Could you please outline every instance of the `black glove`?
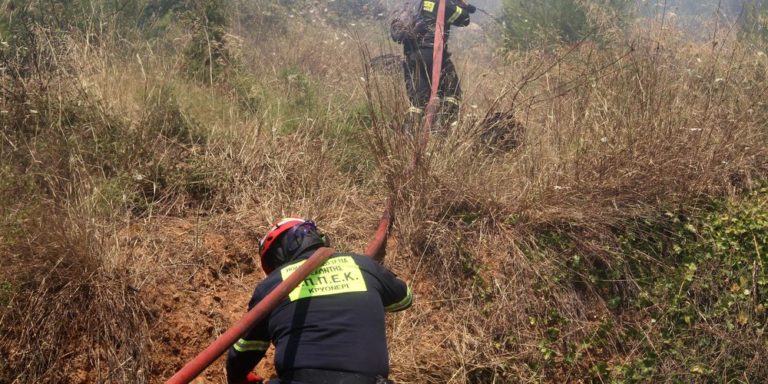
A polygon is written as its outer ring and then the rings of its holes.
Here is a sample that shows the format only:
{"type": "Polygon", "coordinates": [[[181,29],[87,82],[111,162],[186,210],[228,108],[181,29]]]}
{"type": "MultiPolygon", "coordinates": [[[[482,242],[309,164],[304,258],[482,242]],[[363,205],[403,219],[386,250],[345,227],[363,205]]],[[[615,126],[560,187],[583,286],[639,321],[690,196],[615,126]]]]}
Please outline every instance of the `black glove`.
{"type": "Polygon", "coordinates": [[[470,14],[471,14],[475,13],[477,9],[474,5],[468,4],[464,7],[463,8],[470,14]]]}

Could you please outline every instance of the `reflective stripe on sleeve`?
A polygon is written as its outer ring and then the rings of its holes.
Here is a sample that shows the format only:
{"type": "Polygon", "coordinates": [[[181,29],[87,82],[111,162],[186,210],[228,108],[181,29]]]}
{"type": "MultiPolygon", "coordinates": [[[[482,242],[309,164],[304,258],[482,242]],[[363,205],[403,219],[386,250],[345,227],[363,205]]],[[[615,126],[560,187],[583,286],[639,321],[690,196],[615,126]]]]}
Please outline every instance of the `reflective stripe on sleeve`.
{"type": "Polygon", "coordinates": [[[450,17],[447,22],[450,24],[456,21],[461,15],[463,13],[462,8],[457,6],[454,13],[450,17]]]}
{"type": "Polygon", "coordinates": [[[428,12],[433,12],[435,7],[436,3],[432,1],[424,1],[423,4],[423,10],[424,10],[428,12]]]}
{"type": "Polygon", "coordinates": [[[239,339],[237,343],[234,344],[234,349],[240,352],[261,351],[261,352],[265,351],[269,348],[270,342],[268,341],[253,341],[251,340],[239,339]]]}
{"type": "Polygon", "coordinates": [[[443,101],[447,103],[450,103],[456,105],[460,105],[460,100],[457,98],[452,96],[448,96],[448,97],[443,98],[443,101]]]}
{"type": "Polygon", "coordinates": [[[385,308],[385,312],[394,312],[402,310],[408,308],[412,303],[412,290],[408,286],[406,296],[399,302],[386,307],[385,308]]]}
{"type": "Polygon", "coordinates": [[[409,106],[408,113],[420,114],[423,113],[423,109],[414,106],[411,106],[410,108],[409,106]]]}

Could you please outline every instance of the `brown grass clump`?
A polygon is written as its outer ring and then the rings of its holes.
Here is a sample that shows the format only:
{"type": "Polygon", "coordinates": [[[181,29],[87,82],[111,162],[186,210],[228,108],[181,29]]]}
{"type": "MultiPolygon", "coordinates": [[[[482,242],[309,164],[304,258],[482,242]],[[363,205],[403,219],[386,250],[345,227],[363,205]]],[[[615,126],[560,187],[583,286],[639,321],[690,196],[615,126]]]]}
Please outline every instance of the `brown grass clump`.
{"type": "Polygon", "coordinates": [[[152,362],[148,353],[150,325],[156,318],[134,284],[147,276],[132,273],[136,262],[115,239],[116,233],[134,218],[150,217],[157,212],[168,215],[196,206],[215,211],[221,200],[212,164],[203,164],[197,155],[204,141],[167,90],[152,89],[142,102],[143,111],[137,119],[138,127],[120,115],[103,99],[92,93],[91,72],[110,63],[101,46],[92,46],[74,34],[62,36],[35,30],[29,41],[41,42],[29,56],[3,56],[3,86],[0,95],[0,122],[2,126],[0,204],[3,213],[1,242],[5,263],[0,275],[5,292],[0,310],[0,348],[4,357],[0,375],[6,382],[149,382],[152,362]],[[92,54],[88,67],[66,66],[59,61],[70,55],[74,64],[83,59],[76,54],[92,54]]]}
{"type": "Polygon", "coordinates": [[[27,67],[24,60],[5,56],[0,121],[3,127],[1,192],[3,217],[0,247],[9,257],[0,274],[2,313],[0,347],[5,358],[0,366],[0,377],[9,382],[146,382],[169,376],[240,315],[258,274],[252,257],[259,231],[280,216],[302,214],[319,220],[338,246],[364,243],[375,220],[376,203],[361,199],[371,161],[356,155],[365,145],[354,143],[359,116],[344,109],[347,105],[328,107],[335,94],[319,96],[314,70],[325,74],[330,62],[314,68],[301,54],[284,67],[250,77],[244,71],[241,83],[222,84],[209,90],[186,80],[177,67],[167,66],[166,57],[139,49],[138,60],[125,63],[108,43],[94,45],[75,31],[62,35],[34,35],[52,50],[29,59],[38,64],[27,67]],[[364,224],[353,230],[342,230],[341,216],[364,224]],[[224,280],[236,289],[229,296],[219,288],[224,280]],[[261,81],[270,81],[277,75],[279,88],[263,87],[261,81]]]}
{"type": "Polygon", "coordinates": [[[13,371],[13,376],[4,377],[9,382],[113,381],[126,382],[146,382],[150,362],[144,354],[147,342],[148,326],[151,316],[134,289],[129,285],[127,271],[121,266],[106,266],[104,261],[110,259],[112,252],[105,243],[103,229],[82,219],[84,213],[49,206],[45,213],[27,212],[29,219],[18,231],[36,235],[9,250],[6,266],[18,272],[10,276],[19,293],[7,305],[0,320],[0,325],[4,330],[0,343],[7,358],[3,367],[4,375],[13,371]]]}

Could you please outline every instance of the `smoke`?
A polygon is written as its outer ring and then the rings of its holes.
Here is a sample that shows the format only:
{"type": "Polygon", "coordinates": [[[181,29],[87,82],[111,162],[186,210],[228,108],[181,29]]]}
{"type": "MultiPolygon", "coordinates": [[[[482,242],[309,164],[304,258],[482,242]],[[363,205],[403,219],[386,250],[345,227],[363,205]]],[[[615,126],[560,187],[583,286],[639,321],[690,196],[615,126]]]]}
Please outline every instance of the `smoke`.
{"type": "Polygon", "coordinates": [[[645,0],[640,0],[638,3],[641,13],[651,16],[661,13],[665,13],[674,16],[686,18],[691,17],[723,17],[733,19],[739,16],[745,3],[751,0],[655,0],[651,1],[645,0]]]}
{"type": "MultiPolygon", "coordinates": [[[[499,12],[502,8],[502,0],[467,0],[467,2],[477,7],[489,12],[494,13],[499,12]]],[[[388,9],[393,9],[396,4],[401,2],[405,0],[379,0],[379,3],[388,9]]]]}
{"type": "Polygon", "coordinates": [[[489,12],[496,13],[500,11],[502,7],[502,0],[476,0],[474,1],[470,1],[470,3],[489,12]]]}

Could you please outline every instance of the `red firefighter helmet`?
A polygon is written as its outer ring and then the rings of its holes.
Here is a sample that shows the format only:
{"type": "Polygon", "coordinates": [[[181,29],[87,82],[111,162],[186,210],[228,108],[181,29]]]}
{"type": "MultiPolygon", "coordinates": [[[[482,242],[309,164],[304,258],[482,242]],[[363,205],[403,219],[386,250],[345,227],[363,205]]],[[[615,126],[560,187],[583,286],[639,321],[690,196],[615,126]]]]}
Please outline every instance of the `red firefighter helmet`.
{"type": "Polygon", "coordinates": [[[299,225],[310,223],[315,224],[308,220],[301,218],[284,218],[274,224],[274,225],[261,240],[259,243],[259,252],[261,265],[266,274],[270,274],[274,269],[267,261],[266,255],[275,242],[282,234],[299,225]]]}

